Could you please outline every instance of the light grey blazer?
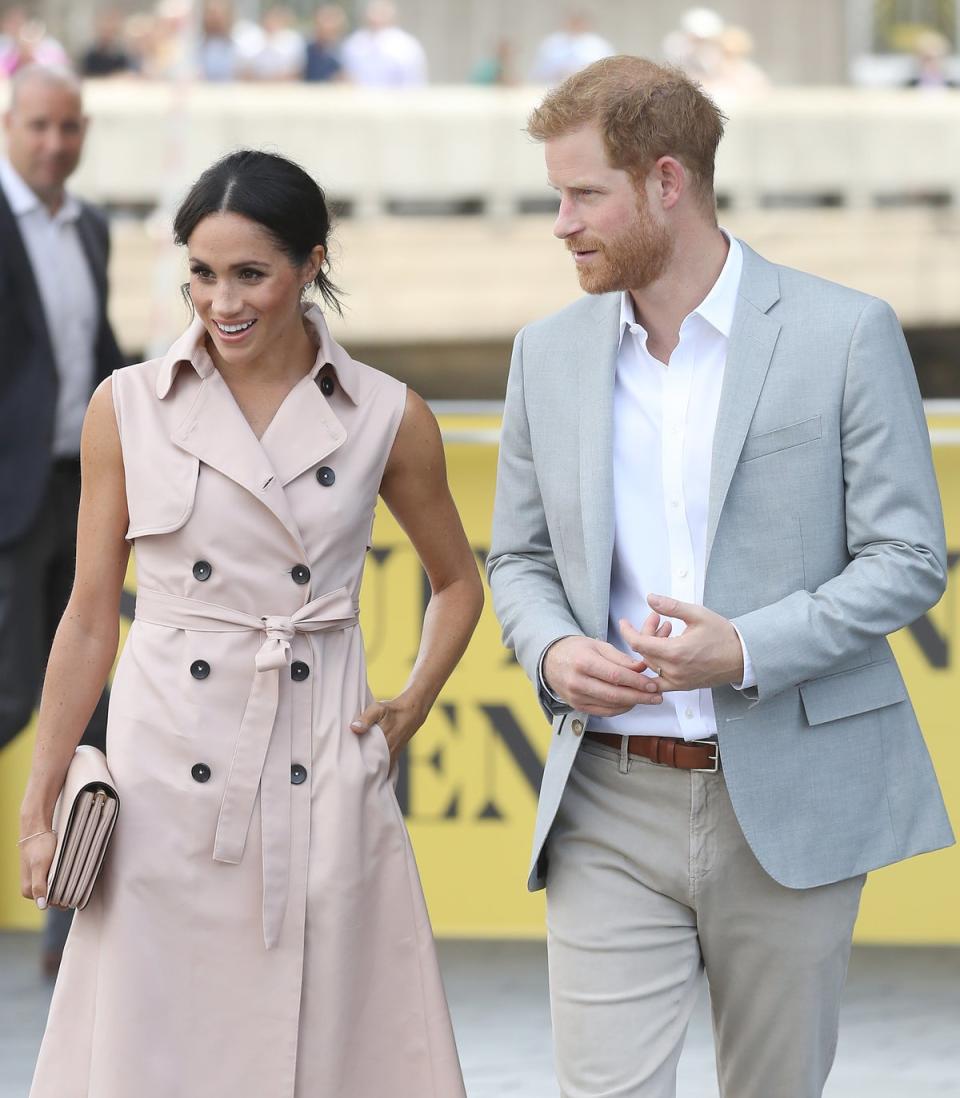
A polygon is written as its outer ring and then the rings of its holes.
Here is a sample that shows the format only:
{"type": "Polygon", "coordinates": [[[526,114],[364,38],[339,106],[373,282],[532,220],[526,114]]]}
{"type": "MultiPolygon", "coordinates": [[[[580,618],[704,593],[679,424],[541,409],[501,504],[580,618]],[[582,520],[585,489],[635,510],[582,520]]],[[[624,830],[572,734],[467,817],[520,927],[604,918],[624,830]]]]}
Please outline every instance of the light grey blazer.
{"type": "MultiPolygon", "coordinates": [[[[943,522],[922,405],[903,333],[891,308],[878,299],[769,262],[744,246],[744,266],[728,351],[712,459],[704,604],[735,622],[749,650],[759,685],[743,694],[729,686],[713,689],[723,769],[733,806],[747,841],[766,872],[786,887],[806,888],[845,878],[954,841],[925,744],[886,636],[922,615],[944,591],[946,572],[943,522]]],[[[540,654],[551,641],[573,633],[606,640],[614,522],[612,479],[612,406],[619,331],[619,294],[587,297],[521,331],[515,342],[504,416],[488,577],[504,638],[535,685],[540,654]]],[[[528,887],[544,887],[549,859],[549,833],[588,718],[585,713],[556,713],[541,692],[541,704],[554,723],[541,789],[528,887]]],[[[637,507],[644,507],[642,475],[637,477],[637,507]]]]}

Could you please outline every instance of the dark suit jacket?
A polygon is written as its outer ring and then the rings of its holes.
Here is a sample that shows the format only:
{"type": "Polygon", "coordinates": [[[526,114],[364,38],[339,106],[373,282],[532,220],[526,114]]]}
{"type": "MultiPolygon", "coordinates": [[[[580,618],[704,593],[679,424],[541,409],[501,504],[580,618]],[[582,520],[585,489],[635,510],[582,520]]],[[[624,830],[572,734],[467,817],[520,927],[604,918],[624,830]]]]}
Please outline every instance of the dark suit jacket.
{"type": "MultiPolygon", "coordinates": [[[[36,280],[15,218],[0,187],[0,547],[22,536],[35,516],[44,497],[50,472],[58,380],[52,345],[36,280]]],[[[124,363],[107,317],[107,271],[109,252],[109,230],[103,213],[83,202],[77,229],[94,278],[99,302],[99,323],[95,353],[95,385],[124,363]]]]}

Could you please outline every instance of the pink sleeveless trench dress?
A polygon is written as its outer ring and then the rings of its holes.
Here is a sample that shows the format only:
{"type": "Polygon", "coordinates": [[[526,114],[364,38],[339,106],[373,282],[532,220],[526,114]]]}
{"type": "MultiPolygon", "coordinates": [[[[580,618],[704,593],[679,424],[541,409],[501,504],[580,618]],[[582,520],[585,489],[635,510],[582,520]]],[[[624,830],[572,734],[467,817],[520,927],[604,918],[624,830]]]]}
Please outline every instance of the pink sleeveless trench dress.
{"type": "Polygon", "coordinates": [[[259,442],[207,354],[198,320],[162,359],[119,370],[113,378],[138,579],[137,610],[112,688],[107,757],[123,803],[113,843],[90,904],[74,917],[30,1096],[42,1098],[462,1098],[464,1090],[424,898],[389,771],[389,752],[379,727],[358,738],[348,724],[371,699],[356,608],[380,481],[404,409],[405,386],[348,356],[330,337],[319,308],[304,311],[319,348],[314,369],[289,394],[259,442]]]}

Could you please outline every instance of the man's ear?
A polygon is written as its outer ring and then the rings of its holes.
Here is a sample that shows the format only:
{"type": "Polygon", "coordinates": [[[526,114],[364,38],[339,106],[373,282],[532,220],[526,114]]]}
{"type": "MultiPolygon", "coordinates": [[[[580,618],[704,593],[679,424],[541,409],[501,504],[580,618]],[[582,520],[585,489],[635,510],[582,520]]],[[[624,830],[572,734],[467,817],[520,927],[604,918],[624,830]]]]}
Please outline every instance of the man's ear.
{"type": "Polygon", "coordinates": [[[689,183],[687,171],[679,160],[670,156],[663,156],[655,163],[652,173],[658,192],[661,205],[663,209],[672,209],[677,203],[687,188],[689,183]]]}

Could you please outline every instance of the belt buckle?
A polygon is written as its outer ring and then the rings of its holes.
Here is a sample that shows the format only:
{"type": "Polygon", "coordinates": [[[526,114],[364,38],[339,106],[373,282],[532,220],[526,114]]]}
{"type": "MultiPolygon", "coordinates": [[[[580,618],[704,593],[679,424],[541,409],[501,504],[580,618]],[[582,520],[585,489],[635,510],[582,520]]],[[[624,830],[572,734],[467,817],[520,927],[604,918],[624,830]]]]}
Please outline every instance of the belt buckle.
{"type": "Polygon", "coordinates": [[[710,773],[717,773],[719,770],[719,745],[718,741],[710,740],[694,740],[689,743],[710,747],[713,749],[712,767],[702,768],[691,768],[691,772],[710,773]]]}

